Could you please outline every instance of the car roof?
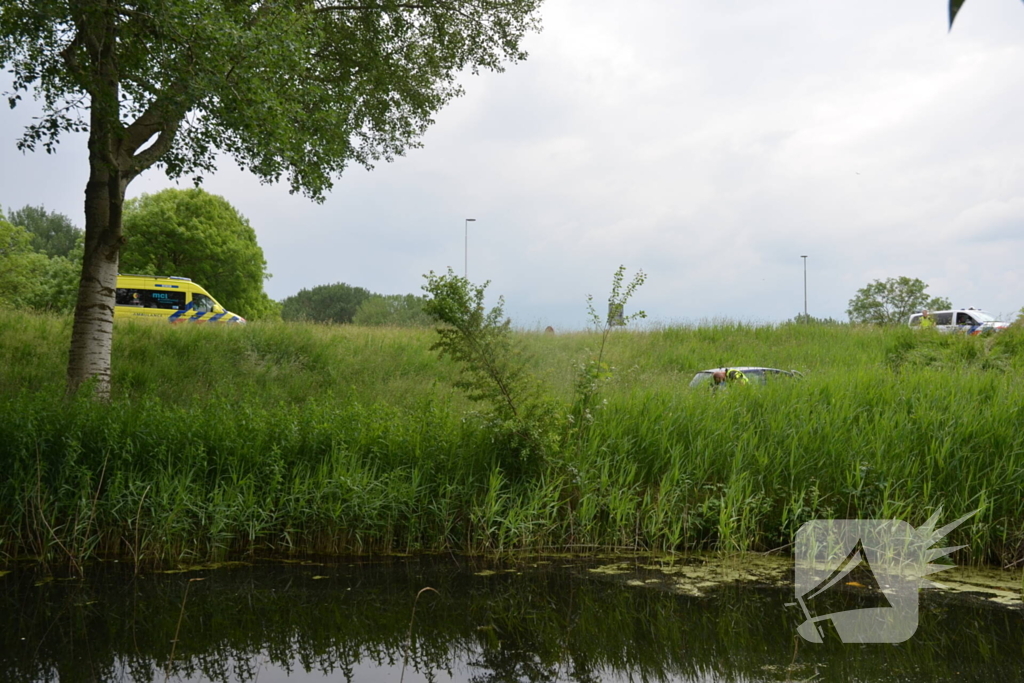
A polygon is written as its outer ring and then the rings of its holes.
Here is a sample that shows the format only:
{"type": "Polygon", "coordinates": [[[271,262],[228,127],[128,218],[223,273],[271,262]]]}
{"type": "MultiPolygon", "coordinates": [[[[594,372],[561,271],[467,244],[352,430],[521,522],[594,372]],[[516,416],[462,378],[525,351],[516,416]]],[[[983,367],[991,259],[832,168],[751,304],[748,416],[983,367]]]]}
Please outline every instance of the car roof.
{"type": "Polygon", "coordinates": [[[753,375],[758,374],[781,374],[794,377],[803,378],[802,373],[794,370],[784,370],[775,368],[759,366],[731,366],[727,367],[714,368],[697,372],[689,383],[691,387],[697,386],[709,376],[716,372],[725,372],[731,370],[738,370],[744,373],[753,375]]]}
{"type": "MultiPolygon", "coordinates": [[[[976,312],[989,314],[987,315],[992,315],[983,309],[972,307],[968,307],[966,308],[942,309],[924,309],[931,315],[945,313],[976,312]]],[[[917,311],[919,312],[912,313],[911,316],[918,316],[922,315],[923,311],[917,311]]]]}
{"type": "Polygon", "coordinates": [[[720,372],[731,370],[738,370],[744,372],[764,371],[789,374],[794,374],[794,371],[784,370],[775,368],[760,366],[727,366],[729,367],[714,368],[701,371],[697,374],[720,372]]]}

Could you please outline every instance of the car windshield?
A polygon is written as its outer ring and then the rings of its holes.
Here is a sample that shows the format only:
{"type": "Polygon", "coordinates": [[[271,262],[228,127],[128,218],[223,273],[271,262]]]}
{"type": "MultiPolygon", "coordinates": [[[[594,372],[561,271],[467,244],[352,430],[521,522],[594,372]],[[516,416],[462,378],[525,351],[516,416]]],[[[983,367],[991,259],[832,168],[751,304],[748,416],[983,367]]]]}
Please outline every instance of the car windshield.
{"type": "Polygon", "coordinates": [[[981,310],[971,310],[972,315],[980,322],[984,323],[989,322],[995,322],[998,320],[991,315],[981,310]]]}
{"type": "Polygon", "coordinates": [[[691,387],[696,387],[705,382],[710,382],[713,373],[710,371],[698,372],[691,381],[689,385],[691,387]]]}

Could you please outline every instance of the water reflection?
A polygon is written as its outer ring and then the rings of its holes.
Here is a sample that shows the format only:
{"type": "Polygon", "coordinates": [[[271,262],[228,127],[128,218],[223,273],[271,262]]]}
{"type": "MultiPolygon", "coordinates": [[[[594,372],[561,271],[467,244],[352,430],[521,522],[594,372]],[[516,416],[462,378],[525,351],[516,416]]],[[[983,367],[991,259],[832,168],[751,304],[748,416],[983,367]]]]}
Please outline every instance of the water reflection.
{"type": "Polygon", "coordinates": [[[994,609],[960,598],[924,595],[920,628],[912,640],[898,645],[807,644],[795,637],[800,611],[783,606],[793,600],[792,588],[722,586],[701,597],[681,595],[592,573],[587,564],[563,560],[498,567],[478,560],[423,559],[327,564],[245,566],[132,578],[118,564],[92,568],[88,580],[42,582],[31,572],[16,572],[0,579],[0,681],[161,681],[166,680],[266,683],[270,681],[398,681],[407,655],[404,680],[433,682],[578,681],[1000,681],[1024,679],[1024,621],[1020,610],[994,609]],[[440,592],[423,594],[417,604],[412,647],[407,648],[413,597],[426,585],[440,592]]]}

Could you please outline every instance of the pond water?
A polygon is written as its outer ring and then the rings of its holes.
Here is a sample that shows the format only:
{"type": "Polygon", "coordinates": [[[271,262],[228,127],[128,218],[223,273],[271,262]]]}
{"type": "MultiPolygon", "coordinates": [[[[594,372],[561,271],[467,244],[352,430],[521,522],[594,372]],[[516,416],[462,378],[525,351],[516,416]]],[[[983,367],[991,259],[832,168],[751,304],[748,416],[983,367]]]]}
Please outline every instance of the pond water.
{"type": "MultiPolygon", "coordinates": [[[[794,602],[790,564],[741,556],[725,562],[704,557],[603,559],[535,558],[508,563],[450,556],[297,563],[240,564],[133,576],[130,567],[108,562],[88,567],[86,579],[52,580],[33,570],[19,569],[0,576],[0,681],[196,681],[243,683],[346,681],[472,682],[555,681],[862,681],[907,682],[1024,680],[1024,613],[1011,587],[1001,601],[991,593],[923,591],[920,598],[919,629],[911,639],[901,644],[853,645],[831,640],[815,645],[800,638],[795,630],[804,617],[794,602]]],[[[878,597],[862,587],[843,587],[831,598],[847,608],[874,604],[878,597]]]]}

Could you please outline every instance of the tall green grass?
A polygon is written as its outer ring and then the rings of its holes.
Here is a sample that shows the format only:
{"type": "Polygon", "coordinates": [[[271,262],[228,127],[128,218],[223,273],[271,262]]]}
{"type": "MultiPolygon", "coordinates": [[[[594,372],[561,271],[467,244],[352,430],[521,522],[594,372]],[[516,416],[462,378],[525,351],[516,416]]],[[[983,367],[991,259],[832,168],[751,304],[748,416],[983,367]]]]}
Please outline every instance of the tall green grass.
{"type": "MultiPolygon", "coordinates": [[[[1016,329],[984,340],[841,326],[655,328],[614,334],[605,355],[616,368],[583,445],[550,453],[539,476],[519,481],[500,469],[502,446],[475,407],[450,388],[456,368],[429,353],[432,332],[284,324],[224,328],[118,324],[115,334],[114,399],[108,406],[62,398],[67,319],[0,312],[0,562],[27,556],[77,565],[97,556],[117,556],[137,563],[201,561],[245,554],[438,551],[505,552],[527,549],[769,550],[787,547],[802,522],[819,517],[899,518],[920,525],[940,505],[947,520],[981,509],[951,540],[968,545],[958,562],[1011,564],[1024,557],[1024,439],[1022,429],[1024,337],[1016,329]],[[710,367],[747,364],[799,369],[806,379],[718,392],[687,389],[692,373],[710,367]]],[[[562,400],[571,396],[574,363],[599,341],[597,334],[522,334],[535,370],[562,400]]]]}

